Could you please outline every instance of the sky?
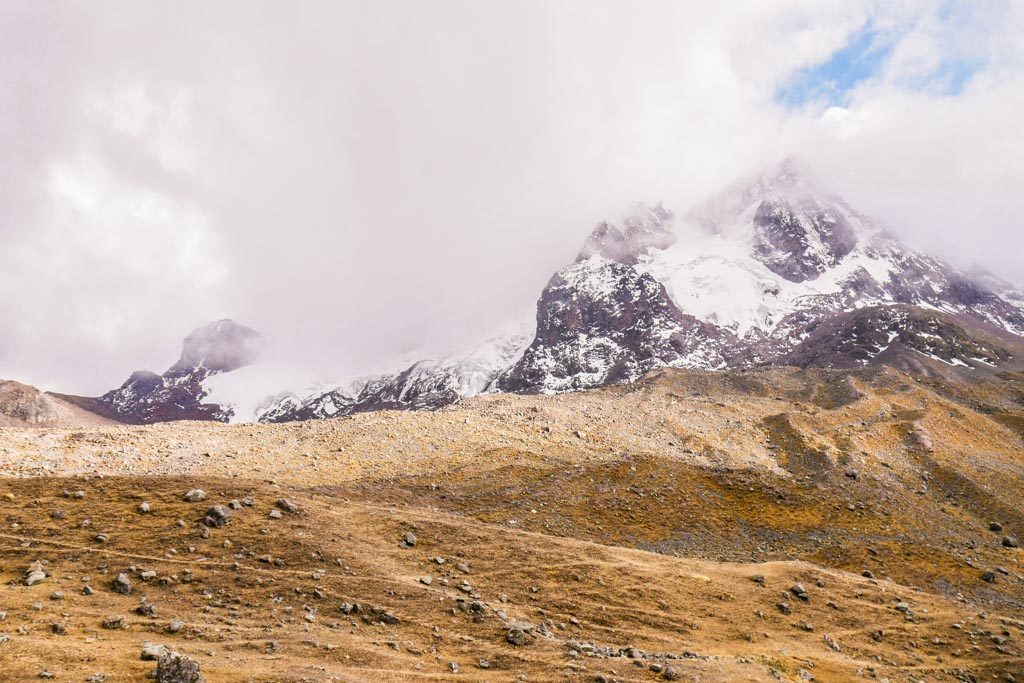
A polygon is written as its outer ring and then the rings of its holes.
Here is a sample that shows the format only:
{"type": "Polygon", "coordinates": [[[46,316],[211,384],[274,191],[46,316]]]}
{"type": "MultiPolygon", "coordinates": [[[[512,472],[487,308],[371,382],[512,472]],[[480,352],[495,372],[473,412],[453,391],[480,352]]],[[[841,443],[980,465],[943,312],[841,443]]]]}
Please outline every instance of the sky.
{"type": "Polygon", "coordinates": [[[679,214],[734,180],[788,155],[798,156],[853,205],[881,220],[898,236],[965,267],[978,262],[1004,277],[1024,283],[1024,192],[1024,3],[1004,1],[734,0],[730,2],[514,0],[199,2],[8,0],[0,4],[0,352],[0,376],[70,393],[97,394],[116,386],[134,369],[164,370],[175,361],[187,331],[225,316],[254,327],[303,373],[337,373],[377,365],[415,352],[442,353],[532,317],[535,300],[552,272],[570,260],[595,222],[619,217],[630,201],[663,202],[679,214]]]}

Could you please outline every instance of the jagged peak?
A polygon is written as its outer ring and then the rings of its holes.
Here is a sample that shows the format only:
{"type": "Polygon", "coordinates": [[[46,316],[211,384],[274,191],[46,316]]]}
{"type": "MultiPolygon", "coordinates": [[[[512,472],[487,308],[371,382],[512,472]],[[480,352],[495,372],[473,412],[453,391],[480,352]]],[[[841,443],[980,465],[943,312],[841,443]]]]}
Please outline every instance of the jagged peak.
{"type": "Polygon", "coordinates": [[[844,203],[820,182],[817,175],[809,165],[795,156],[788,156],[779,162],[772,164],[729,185],[723,190],[697,206],[687,214],[687,221],[700,226],[710,232],[720,232],[736,224],[746,214],[752,214],[765,201],[777,204],[803,204],[809,201],[819,204],[844,203]]]}
{"type": "Polygon", "coordinates": [[[594,228],[578,254],[576,260],[583,261],[596,254],[610,260],[629,265],[635,265],[641,255],[651,249],[664,249],[673,244],[676,239],[673,229],[674,213],[664,207],[661,201],[653,206],[640,202],[633,202],[629,207],[622,221],[624,228],[623,230],[604,220],[594,228]]]}

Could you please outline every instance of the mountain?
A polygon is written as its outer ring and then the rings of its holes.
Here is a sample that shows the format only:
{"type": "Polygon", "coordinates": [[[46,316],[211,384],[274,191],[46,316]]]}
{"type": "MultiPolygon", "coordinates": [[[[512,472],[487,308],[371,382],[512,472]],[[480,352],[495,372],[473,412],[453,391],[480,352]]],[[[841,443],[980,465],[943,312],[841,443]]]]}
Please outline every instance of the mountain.
{"type": "Polygon", "coordinates": [[[230,373],[253,362],[260,340],[254,331],[226,319],[198,329],[186,338],[180,360],[163,374],[136,372],[119,388],[95,399],[69,398],[97,414],[123,422],[142,423],[181,419],[287,421],[330,418],[377,410],[431,410],[489,391],[525,393],[564,392],[634,381],[661,367],[718,370],[768,365],[847,369],[881,365],[954,379],[1024,366],[1024,293],[984,270],[960,271],[932,256],[902,243],[878,223],[820,185],[801,163],[789,158],[774,168],[736,183],[680,217],[662,205],[632,204],[621,221],[598,223],[572,262],[554,274],[539,296],[533,334],[495,337],[469,351],[433,360],[421,360],[357,378],[267,395],[267,383],[254,383],[263,389],[239,391],[243,373],[230,373]]]}
{"type": "Polygon", "coordinates": [[[529,340],[525,335],[514,334],[493,338],[467,353],[448,356],[437,360],[418,361],[399,370],[360,378],[328,388],[318,387],[305,392],[289,392],[272,398],[258,409],[254,419],[260,422],[286,422],[300,420],[329,418],[377,410],[412,410],[435,409],[490,390],[495,380],[522,352],[529,340]]]}
{"type": "Polygon", "coordinates": [[[180,359],[161,375],[146,370],[133,372],[121,386],[96,398],[68,396],[64,397],[77,405],[106,418],[129,424],[144,424],[177,420],[203,420],[226,421],[231,417],[231,411],[216,404],[203,402],[209,393],[203,382],[216,374],[233,371],[250,364],[259,356],[260,336],[253,330],[226,318],[196,329],[185,338],[180,359]]]}
{"type": "Polygon", "coordinates": [[[609,223],[598,224],[575,261],[554,275],[538,301],[536,337],[521,359],[498,379],[497,386],[507,391],[564,391],[634,380],[654,367],[667,366],[710,370],[771,364],[843,368],[882,364],[929,373],[949,374],[949,369],[971,372],[1014,364],[1021,355],[1024,313],[1019,295],[1010,285],[962,273],[934,257],[904,245],[880,225],[816,183],[797,161],[787,160],[770,171],[734,185],[689,213],[681,222],[661,206],[633,205],[620,230],[609,223]]]}
{"type": "MultiPolygon", "coordinates": [[[[634,381],[655,367],[724,367],[734,336],[681,312],[673,303],[664,286],[651,276],[621,262],[610,260],[596,253],[556,273],[546,287],[538,303],[536,336],[519,361],[498,379],[497,386],[504,391],[516,392],[576,390],[610,383],[634,381]]],[[[626,253],[627,263],[638,255],[626,253]]],[[[604,231],[607,224],[601,224],[595,232],[604,231]]]]}
{"type": "Polygon", "coordinates": [[[0,380],[0,427],[80,427],[107,424],[111,422],[64,399],[58,395],[46,393],[32,386],[9,380],[0,380]]]}

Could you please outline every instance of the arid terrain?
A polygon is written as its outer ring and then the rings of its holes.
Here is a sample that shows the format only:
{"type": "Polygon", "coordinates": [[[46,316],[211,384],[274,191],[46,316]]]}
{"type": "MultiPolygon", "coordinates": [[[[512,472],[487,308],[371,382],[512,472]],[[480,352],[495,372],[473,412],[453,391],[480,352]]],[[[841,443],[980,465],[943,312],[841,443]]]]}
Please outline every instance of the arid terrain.
{"type": "Polygon", "coordinates": [[[155,664],[140,657],[146,644],[165,646],[198,661],[207,681],[521,680],[688,681],[1024,681],[1024,557],[1015,540],[1024,536],[1024,378],[1008,373],[958,385],[884,369],[835,371],[774,368],[720,373],[665,370],[632,384],[567,395],[485,395],[433,412],[375,412],[337,419],[275,425],[196,423],[0,428],[0,510],[2,514],[0,666],[2,680],[143,681],[155,664]],[[203,500],[185,500],[194,488],[205,491],[203,500]]]}

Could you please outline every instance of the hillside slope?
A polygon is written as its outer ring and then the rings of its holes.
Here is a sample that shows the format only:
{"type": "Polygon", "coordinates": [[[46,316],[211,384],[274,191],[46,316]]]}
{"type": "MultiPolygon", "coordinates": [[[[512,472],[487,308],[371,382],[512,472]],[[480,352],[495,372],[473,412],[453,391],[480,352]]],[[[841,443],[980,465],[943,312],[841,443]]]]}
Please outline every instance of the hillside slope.
{"type": "Polygon", "coordinates": [[[2,507],[9,525],[0,544],[0,572],[9,586],[0,656],[20,676],[34,678],[46,667],[73,681],[100,672],[115,680],[135,680],[153,666],[138,659],[143,641],[163,643],[200,661],[209,681],[496,680],[664,681],[668,666],[680,680],[847,681],[867,677],[897,681],[1007,680],[1024,675],[1024,556],[1004,540],[1024,536],[1024,401],[1019,376],[1006,374],[964,384],[874,367],[850,371],[769,368],[718,372],[663,370],[632,384],[558,396],[487,395],[432,412],[372,412],[334,420],[278,425],[228,425],[192,422],[1,434],[2,507]],[[246,499],[223,527],[200,524],[211,506],[246,499]],[[20,585],[27,565],[41,559],[50,576],[36,587],[20,585]],[[114,577],[123,571],[135,587],[127,597],[109,590],[114,577]],[[125,614],[128,629],[101,629],[104,618],[125,614]],[[182,496],[195,486],[207,490],[207,500],[188,504],[182,496]],[[281,498],[289,498],[300,512],[269,513],[281,498]]]}

